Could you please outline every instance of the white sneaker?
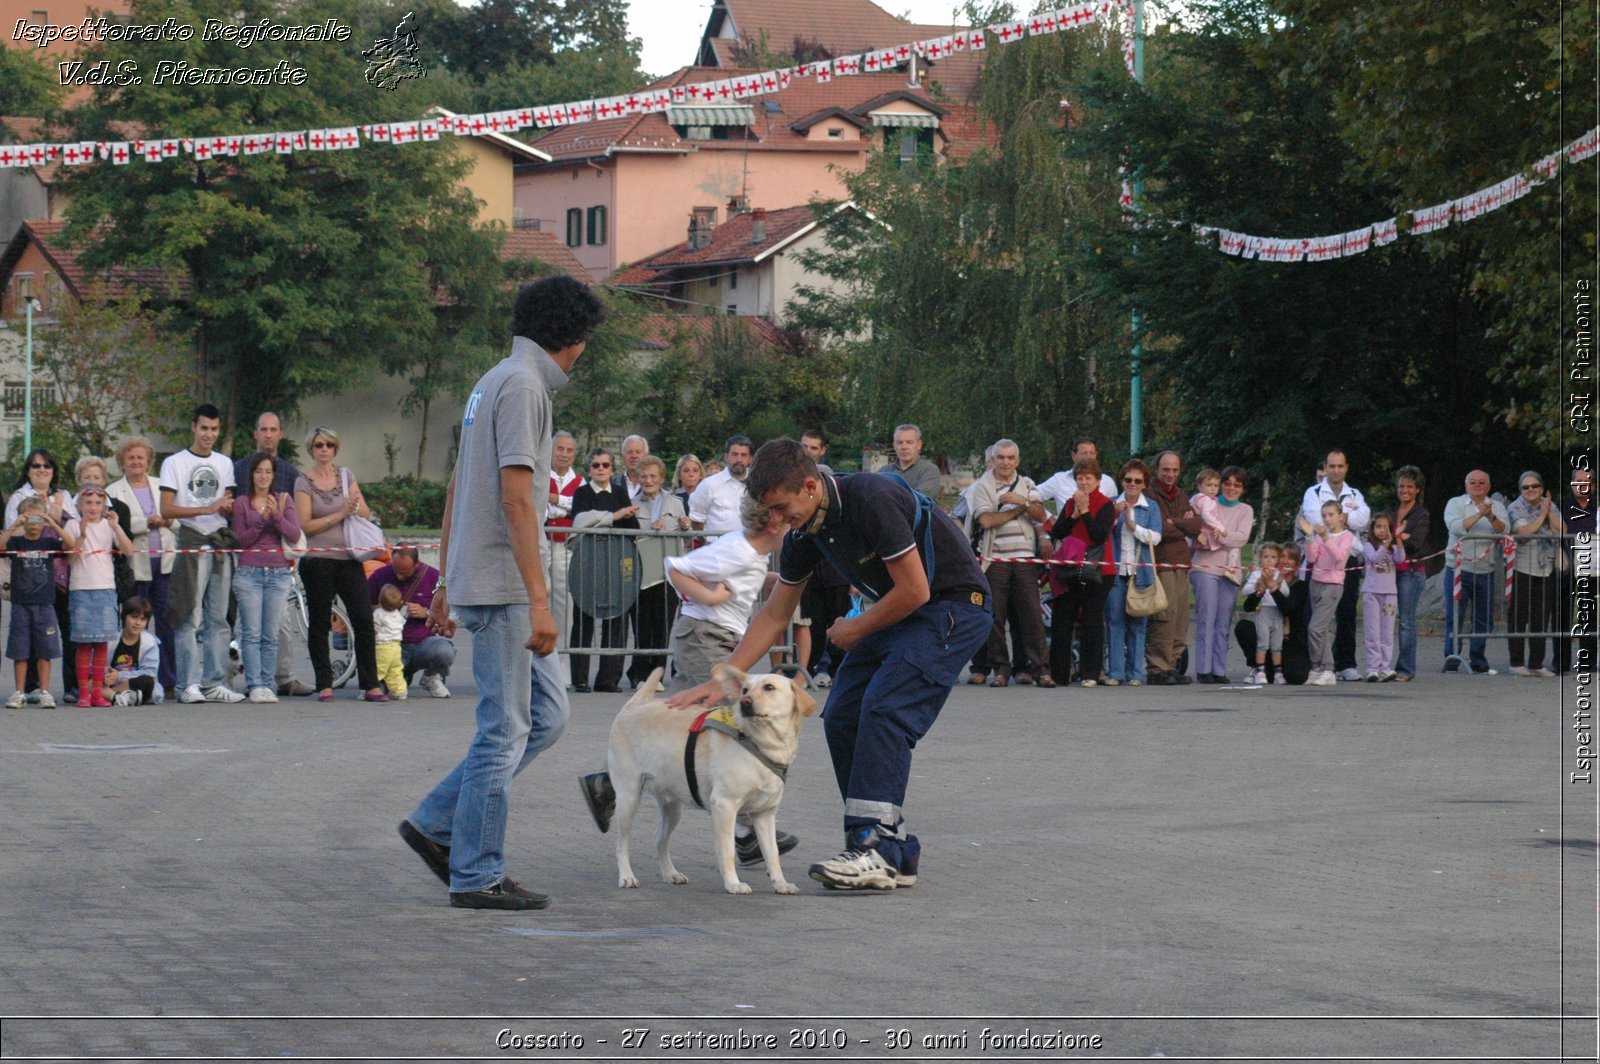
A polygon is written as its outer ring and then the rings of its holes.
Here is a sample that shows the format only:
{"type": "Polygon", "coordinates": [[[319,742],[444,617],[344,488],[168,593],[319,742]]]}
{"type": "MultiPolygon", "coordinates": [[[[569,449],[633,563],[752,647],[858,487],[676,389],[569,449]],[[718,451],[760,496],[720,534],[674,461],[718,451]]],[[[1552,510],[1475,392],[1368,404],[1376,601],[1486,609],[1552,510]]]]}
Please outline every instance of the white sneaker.
{"type": "Polygon", "coordinates": [[[1544,678],[1554,678],[1556,673],[1546,667],[1542,666],[1532,672],[1533,675],[1544,678]]]}
{"type": "Polygon", "coordinates": [[[27,695],[22,691],[18,689],[6,702],[4,707],[12,709],[23,708],[27,703],[27,695]]]}
{"type": "Polygon", "coordinates": [[[1267,679],[1264,669],[1257,668],[1246,678],[1245,682],[1251,684],[1267,684],[1267,679]]]}
{"type": "Polygon", "coordinates": [[[1080,687],[1086,689],[1095,687],[1099,684],[1095,679],[1084,679],[1080,681],[1080,687]]]}
{"type": "Polygon", "coordinates": [[[1127,683],[1128,686],[1133,687],[1138,687],[1142,686],[1142,681],[1135,679],[1130,679],[1127,683]]]}
{"type": "Polygon", "coordinates": [[[52,694],[47,690],[40,689],[37,693],[36,703],[43,708],[55,708],[57,704],[52,694]]]}
{"type": "Polygon", "coordinates": [[[1309,681],[1311,685],[1324,686],[1333,686],[1339,683],[1335,674],[1332,670],[1324,670],[1317,674],[1315,678],[1309,681]]]}
{"type": "Polygon", "coordinates": [[[117,706],[136,706],[141,704],[141,696],[139,691],[130,688],[129,690],[123,691],[116,694],[113,699],[113,704],[117,706]]]}
{"type": "Polygon", "coordinates": [[[810,877],[833,889],[858,890],[863,889],[892,890],[899,886],[909,886],[915,884],[915,876],[902,877],[897,870],[886,862],[877,849],[862,851],[848,850],[834,858],[813,864],[809,870],[810,877]]]}
{"type": "Polygon", "coordinates": [[[1105,676],[1101,679],[1100,683],[1105,686],[1112,687],[1120,686],[1122,682],[1113,677],[1105,676]]]}
{"type": "Polygon", "coordinates": [[[250,690],[248,696],[248,702],[261,704],[268,703],[277,703],[279,698],[273,689],[261,685],[250,690]]]}
{"type": "Polygon", "coordinates": [[[219,684],[204,689],[202,699],[207,702],[226,703],[236,703],[244,701],[244,695],[228,687],[219,684]]]}
{"type": "Polygon", "coordinates": [[[1362,678],[1358,670],[1354,668],[1348,668],[1337,672],[1336,681],[1355,682],[1361,681],[1362,678]]]}
{"type": "Polygon", "coordinates": [[[1287,680],[1284,674],[1280,670],[1274,677],[1272,681],[1272,685],[1287,685],[1287,680]]]}
{"type": "Polygon", "coordinates": [[[830,688],[832,682],[830,674],[824,671],[819,671],[813,679],[813,684],[818,688],[830,688]]]}
{"type": "Polygon", "coordinates": [[[1534,675],[1534,672],[1525,666],[1515,665],[1509,668],[1511,674],[1521,677],[1530,677],[1534,675]]]}
{"type": "Polygon", "coordinates": [[[201,703],[206,701],[205,695],[197,684],[192,684],[178,689],[177,696],[177,702],[188,704],[201,703]]]}
{"type": "Polygon", "coordinates": [[[396,692],[392,691],[388,692],[388,696],[391,701],[408,701],[409,689],[396,692]]]}
{"type": "Polygon", "coordinates": [[[424,673],[422,680],[422,687],[430,697],[445,699],[450,698],[451,694],[444,682],[442,676],[436,673],[424,673]]]}

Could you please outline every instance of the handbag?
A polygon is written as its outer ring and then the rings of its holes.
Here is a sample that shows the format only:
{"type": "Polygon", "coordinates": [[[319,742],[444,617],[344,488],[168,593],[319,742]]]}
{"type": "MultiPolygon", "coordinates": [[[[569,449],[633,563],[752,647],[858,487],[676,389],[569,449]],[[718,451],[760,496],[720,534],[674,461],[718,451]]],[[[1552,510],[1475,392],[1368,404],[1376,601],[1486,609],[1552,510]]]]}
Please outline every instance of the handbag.
{"type": "Polygon", "coordinates": [[[291,563],[299,560],[307,554],[309,549],[308,542],[303,528],[294,544],[284,544],[282,551],[283,557],[291,563]]]}
{"type": "MultiPolygon", "coordinates": [[[[344,519],[343,525],[346,545],[355,560],[364,562],[376,558],[386,550],[386,541],[381,528],[371,520],[352,513],[344,519]]],[[[341,481],[343,493],[349,494],[349,474],[347,469],[341,468],[341,481]]]]}
{"type": "Polygon", "coordinates": [[[1167,597],[1159,578],[1153,573],[1154,578],[1148,587],[1140,588],[1136,585],[1135,578],[1130,577],[1130,585],[1126,596],[1125,611],[1128,616],[1137,618],[1152,616],[1165,610],[1168,605],[1167,597]]]}

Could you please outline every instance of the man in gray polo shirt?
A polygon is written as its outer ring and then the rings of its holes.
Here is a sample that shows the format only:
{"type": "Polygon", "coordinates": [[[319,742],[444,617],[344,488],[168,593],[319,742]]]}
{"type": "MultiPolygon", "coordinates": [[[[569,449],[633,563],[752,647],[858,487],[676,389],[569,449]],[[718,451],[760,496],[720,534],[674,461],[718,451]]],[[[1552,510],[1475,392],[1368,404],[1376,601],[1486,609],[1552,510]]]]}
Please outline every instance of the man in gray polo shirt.
{"type": "Polygon", "coordinates": [[[399,826],[400,835],[450,889],[450,904],[455,907],[518,910],[545,908],[549,897],[520,887],[506,874],[504,849],[511,780],[560,736],[569,716],[564,679],[554,652],[557,636],[541,560],[553,421],[553,393],[561,388],[605,313],[599,299],[580,282],[561,274],[524,287],[515,302],[512,353],[478,380],[465,406],[456,467],[449,486],[441,540],[441,571],[429,615],[430,628],[444,636],[454,635],[451,607],[473,635],[473,673],[478,692],[476,732],[466,756],[399,826]]]}

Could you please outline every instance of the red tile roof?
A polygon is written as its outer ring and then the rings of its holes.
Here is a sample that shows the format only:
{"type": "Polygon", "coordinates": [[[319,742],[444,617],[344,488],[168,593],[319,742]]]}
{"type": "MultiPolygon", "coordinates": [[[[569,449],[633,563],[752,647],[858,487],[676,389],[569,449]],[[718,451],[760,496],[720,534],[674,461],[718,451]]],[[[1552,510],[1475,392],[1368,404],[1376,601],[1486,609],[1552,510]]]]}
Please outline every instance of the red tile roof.
{"type": "Polygon", "coordinates": [[[663,350],[676,343],[704,339],[711,336],[715,330],[730,328],[747,332],[755,340],[772,348],[783,349],[788,344],[781,330],[764,318],[745,316],[728,316],[711,314],[689,315],[647,315],[640,319],[639,333],[635,339],[645,348],[663,350]]]}
{"type": "MultiPolygon", "coordinates": [[[[946,110],[925,91],[908,89],[904,73],[885,73],[840,77],[821,84],[813,77],[796,77],[787,90],[739,101],[752,107],[756,118],[750,138],[720,141],[690,140],[680,137],[661,112],[583,123],[557,129],[535,143],[536,147],[560,160],[582,159],[629,148],[679,151],[760,150],[807,151],[858,154],[870,148],[868,141],[811,141],[790,126],[814,114],[834,107],[850,110],[886,96],[902,94],[938,114],[946,110]]],[[[658,89],[732,78],[761,71],[707,67],[684,67],[648,87],[658,89]]]]}
{"type": "Polygon", "coordinates": [[[712,228],[710,244],[702,248],[690,248],[687,240],[646,258],[611,277],[610,283],[621,285],[648,285],[673,269],[692,266],[752,262],[814,223],[815,211],[808,206],[765,211],[766,235],[760,242],[753,241],[754,213],[739,214],[712,228]]]}
{"type": "MultiPolygon", "coordinates": [[[[764,36],[767,50],[779,53],[789,53],[797,38],[820,43],[836,57],[948,35],[962,26],[909,23],[867,0],[718,0],[707,27],[713,33],[722,26],[722,18],[730,15],[738,36],[754,44],[764,36]]],[[[939,81],[949,99],[964,101],[970,97],[985,59],[982,53],[959,52],[936,62],[918,60],[919,75],[926,69],[930,80],[939,81]]],[[[714,37],[708,41],[720,62],[731,61],[733,40],[714,37]]],[[[898,75],[903,85],[906,75],[898,75]]]]}
{"type": "Polygon", "coordinates": [[[594,284],[594,278],[587,268],[581,264],[568,246],[551,231],[516,229],[507,234],[501,249],[501,260],[522,259],[535,259],[590,285],[594,284]]]}
{"type": "MultiPolygon", "coordinates": [[[[66,222],[24,221],[0,258],[0,277],[8,277],[29,242],[34,243],[51,263],[74,298],[81,298],[96,278],[88,273],[78,260],[78,252],[67,247],[61,239],[66,222]]],[[[190,287],[188,275],[180,269],[172,272],[154,267],[114,267],[98,276],[106,282],[106,295],[115,298],[146,293],[182,298],[187,297],[190,287]]]]}

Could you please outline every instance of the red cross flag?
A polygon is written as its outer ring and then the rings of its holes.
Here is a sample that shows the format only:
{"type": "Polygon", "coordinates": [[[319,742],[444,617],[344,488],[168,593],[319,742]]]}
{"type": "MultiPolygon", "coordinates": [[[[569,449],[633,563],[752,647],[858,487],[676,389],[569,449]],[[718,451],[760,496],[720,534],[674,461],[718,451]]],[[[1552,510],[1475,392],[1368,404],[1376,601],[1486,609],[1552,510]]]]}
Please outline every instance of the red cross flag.
{"type": "Polygon", "coordinates": [[[791,83],[793,74],[793,68],[782,68],[777,71],[779,86],[780,91],[789,89],[791,83]]]}
{"type": "Polygon", "coordinates": [[[1374,247],[1383,246],[1395,242],[1398,236],[1398,226],[1396,218],[1391,218],[1384,221],[1374,223],[1372,227],[1372,243],[1374,247]]]}
{"type": "Polygon", "coordinates": [[[148,141],[144,143],[143,153],[146,162],[160,162],[162,159],[161,147],[159,141],[148,141]]]}
{"type": "Polygon", "coordinates": [[[858,54],[835,58],[833,65],[833,72],[835,76],[848,76],[860,74],[860,64],[861,56],[858,54]]]}
{"type": "Polygon", "coordinates": [[[386,143],[390,142],[391,132],[390,124],[385,123],[364,125],[362,129],[368,139],[375,142],[386,143]]]}
{"type": "Polygon", "coordinates": [[[1539,179],[1536,183],[1541,183],[1545,180],[1553,179],[1559,168],[1561,152],[1552,152],[1542,158],[1533,165],[1532,169],[1539,179]]]}
{"type": "Polygon", "coordinates": [[[1410,229],[1411,235],[1422,235],[1447,227],[1450,223],[1450,219],[1453,203],[1447,202],[1433,207],[1419,209],[1411,212],[1412,223],[1410,229]]]}
{"type": "Polygon", "coordinates": [[[1348,232],[1342,235],[1343,249],[1343,255],[1347,257],[1362,253],[1368,250],[1371,244],[1373,232],[1373,226],[1367,226],[1362,228],[1348,232]]]}
{"type": "Polygon", "coordinates": [[[970,51],[976,51],[985,50],[987,38],[984,29],[980,28],[975,28],[967,32],[966,41],[966,48],[970,51]]]}
{"type": "Polygon", "coordinates": [[[421,136],[422,140],[432,142],[440,139],[440,124],[437,120],[429,119],[421,122],[420,125],[421,136]]]}
{"type": "Polygon", "coordinates": [[[1002,44],[1009,44],[1021,38],[1026,32],[1027,23],[1024,19],[991,25],[989,29],[996,34],[1002,44]]]}
{"type": "Polygon", "coordinates": [[[8,146],[0,145],[0,169],[11,168],[20,164],[21,152],[15,152],[8,146]]]}
{"type": "Polygon", "coordinates": [[[419,122],[402,122],[393,124],[391,128],[391,138],[394,143],[401,144],[408,143],[416,140],[420,137],[419,122]]]}
{"type": "Polygon", "coordinates": [[[833,75],[833,64],[827,61],[812,64],[816,79],[819,84],[825,84],[831,82],[833,75]]]}
{"type": "Polygon", "coordinates": [[[1600,152],[1600,127],[1595,127],[1568,145],[1565,151],[1568,160],[1574,163],[1582,162],[1600,152]]]}
{"type": "Polygon", "coordinates": [[[295,134],[285,132],[277,135],[275,142],[276,154],[292,154],[295,149],[295,134]]]}
{"type": "Polygon", "coordinates": [[[1219,249],[1226,254],[1237,256],[1243,251],[1246,238],[1244,234],[1225,229],[1218,229],[1219,249]]]}

